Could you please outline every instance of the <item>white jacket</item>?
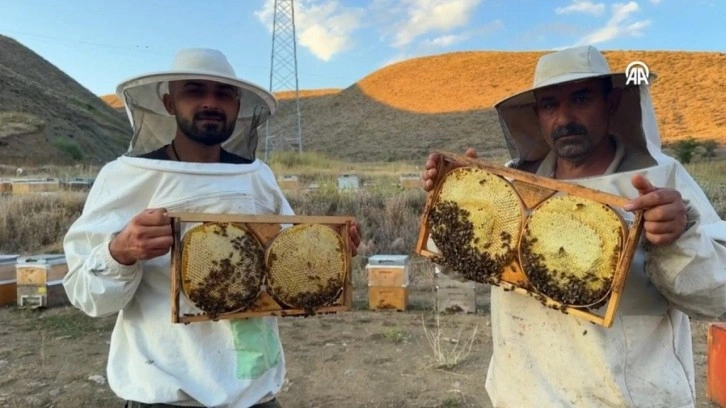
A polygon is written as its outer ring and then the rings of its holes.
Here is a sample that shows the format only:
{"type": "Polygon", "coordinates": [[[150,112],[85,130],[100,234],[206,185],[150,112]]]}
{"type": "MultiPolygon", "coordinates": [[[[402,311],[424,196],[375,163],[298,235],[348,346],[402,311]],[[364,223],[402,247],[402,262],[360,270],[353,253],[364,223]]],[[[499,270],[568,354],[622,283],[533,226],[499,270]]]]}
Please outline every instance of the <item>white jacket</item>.
{"type": "MultiPolygon", "coordinates": [[[[109,255],[108,244],[113,233],[120,231],[134,215],[147,208],[165,208],[170,211],[257,214],[293,214],[268,166],[258,161],[248,165],[188,163],[121,157],[105,166],[100,172],[88,197],[82,214],[67,233],[64,244],[69,271],[63,282],[71,303],[91,316],[118,315],[111,339],[107,373],[110,386],[120,398],[148,403],[164,403],[187,405],[246,407],[272,397],[280,390],[285,376],[285,362],[275,317],[240,320],[178,324],[171,324],[170,283],[170,254],[127,267],[118,263],[109,255]]],[[[180,301],[180,314],[199,312],[182,294],[180,301]]]]}
{"type": "MultiPolygon", "coordinates": [[[[607,328],[541,306],[537,300],[493,287],[491,297],[493,352],[485,386],[494,407],[575,407],[579,408],[624,407],[695,407],[696,398],[690,324],[688,315],[718,317],[726,312],[726,224],[719,217],[698,185],[678,162],[662,154],[655,118],[647,87],[624,95],[619,116],[611,122],[619,124],[614,133],[622,142],[620,154],[607,175],[568,181],[626,197],[637,197],[630,180],[634,173],[641,172],[657,187],[676,188],[688,202],[689,229],[673,244],[663,247],[640,246],[635,256],[612,328],[607,328]]],[[[528,137],[541,138],[540,133],[517,132],[516,126],[506,127],[506,122],[521,124],[528,110],[499,112],[504,119],[505,134],[514,152],[512,165],[520,167],[526,162],[533,162],[540,175],[550,176],[548,156],[531,153],[528,137]]],[[[624,219],[632,221],[633,214],[621,212],[624,219]]]]}

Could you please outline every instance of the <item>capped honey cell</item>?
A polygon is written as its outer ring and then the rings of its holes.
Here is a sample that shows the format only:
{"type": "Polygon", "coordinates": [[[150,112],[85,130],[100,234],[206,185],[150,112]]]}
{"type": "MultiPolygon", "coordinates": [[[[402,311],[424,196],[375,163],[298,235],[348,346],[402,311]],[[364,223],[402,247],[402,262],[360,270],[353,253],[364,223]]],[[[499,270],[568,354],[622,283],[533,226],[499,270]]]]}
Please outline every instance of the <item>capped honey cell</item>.
{"type": "Polygon", "coordinates": [[[347,270],[347,262],[346,246],[341,236],[329,226],[318,224],[299,224],[282,230],[274,239],[267,250],[266,261],[271,292],[276,299],[287,306],[304,310],[309,313],[313,313],[314,309],[333,304],[343,291],[347,270]]]}
{"type": "Polygon", "coordinates": [[[487,283],[493,278],[500,278],[505,267],[515,258],[521,229],[524,218],[524,209],[520,199],[512,185],[502,177],[477,168],[460,167],[452,170],[445,175],[435,203],[430,210],[429,217],[430,236],[439,252],[434,261],[450,267],[466,278],[481,283],[487,283]]]}
{"type": "Polygon", "coordinates": [[[251,305],[260,294],[264,276],[264,248],[254,235],[241,225],[226,223],[204,223],[192,228],[185,234],[182,244],[181,269],[182,288],[185,295],[196,307],[212,316],[241,310],[251,305]]]}
{"type": "Polygon", "coordinates": [[[561,195],[546,200],[533,210],[527,219],[522,235],[520,247],[520,261],[524,272],[533,287],[540,293],[556,301],[573,306],[589,306],[602,301],[609,294],[625,239],[625,225],[620,216],[609,206],[590,199],[568,195],[561,195]]]}

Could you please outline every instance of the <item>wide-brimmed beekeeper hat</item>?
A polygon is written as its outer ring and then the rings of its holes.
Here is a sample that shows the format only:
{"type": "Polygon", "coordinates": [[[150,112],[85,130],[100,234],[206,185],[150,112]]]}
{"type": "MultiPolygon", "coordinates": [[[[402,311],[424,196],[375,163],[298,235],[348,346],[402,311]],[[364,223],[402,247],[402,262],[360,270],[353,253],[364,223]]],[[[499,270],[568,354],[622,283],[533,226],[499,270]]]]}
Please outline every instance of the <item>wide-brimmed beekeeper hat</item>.
{"type": "Polygon", "coordinates": [[[540,160],[549,152],[550,147],[542,135],[535,109],[535,91],[562,84],[588,80],[595,78],[611,78],[613,87],[623,89],[623,96],[611,123],[611,133],[624,137],[635,146],[645,148],[646,138],[642,129],[642,112],[641,108],[642,96],[650,97],[647,88],[657,77],[652,71],[648,73],[647,84],[629,84],[627,72],[612,72],[605,56],[594,46],[588,45],[569,48],[542,55],[535,68],[533,84],[531,88],[506,98],[495,104],[510,152],[516,160],[532,162],[540,160]]]}
{"type": "Polygon", "coordinates": [[[177,53],[169,70],[145,74],[121,82],[117,87],[116,93],[124,105],[133,129],[133,135],[129,146],[128,155],[144,154],[164,146],[173,140],[177,126],[176,119],[168,113],[163,103],[163,95],[167,93],[169,81],[190,80],[208,80],[235,86],[240,91],[240,107],[233,135],[221,145],[226,150],[254,161],[257,144],[257,128],[273,115],[277,108],[278,102],[274,95],[254,83],[238,78],[232,66],[224,54],[217,50],[197,48],[182,49],[177,53]]]}

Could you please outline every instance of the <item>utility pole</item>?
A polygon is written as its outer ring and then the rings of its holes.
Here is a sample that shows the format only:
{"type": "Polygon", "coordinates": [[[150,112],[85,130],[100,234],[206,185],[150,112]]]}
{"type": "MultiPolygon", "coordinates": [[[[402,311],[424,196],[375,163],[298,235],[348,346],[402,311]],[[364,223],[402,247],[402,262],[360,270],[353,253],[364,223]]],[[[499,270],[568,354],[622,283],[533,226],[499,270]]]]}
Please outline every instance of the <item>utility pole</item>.
{"type": "Polygon", "coordinates": [[[274,115],[267,121],[265,143],[265,160],[268,160],[268,153],[274,150],[292,150],[297,149],[298,153],[302,153],[302,140],[296,52],[296,41],[294,15],[294,0],[275,0],[274,8],[270,78],[270,92],[286,91],[293,93],[295,124],[282,123],[282,115],[274,115]]]}

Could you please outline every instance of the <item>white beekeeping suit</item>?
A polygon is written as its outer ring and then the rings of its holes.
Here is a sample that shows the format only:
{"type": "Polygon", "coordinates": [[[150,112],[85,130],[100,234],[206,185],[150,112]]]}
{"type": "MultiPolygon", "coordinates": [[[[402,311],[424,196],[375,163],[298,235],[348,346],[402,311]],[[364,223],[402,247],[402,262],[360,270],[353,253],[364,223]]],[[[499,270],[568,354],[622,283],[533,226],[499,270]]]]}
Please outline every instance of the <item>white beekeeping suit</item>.
{"type": "MultiPolygon", "coordinates": [[[[535,74],[535,89],[581,79],[611,77],[614,87],[623,90],[621,102],[610,122],[610,132],[617,144],[615,159],[603,175],[567,181],[620,196],[634,198],[639,194],[630,181],[635,173],[643,174],[654,186],[674,188],[681,193],[687,206],[687,230],[675,243],[664,246],[640,245],[633,261],[612,328],[605,328],[576,317],[543,307],[534,299],[492,288],[492,331],[494,352],[488,372],[486,387],[495,407],[695,407],[695,382],[689,315],[717,317],[726,313],[726,227],[699,186],[680,163],[662,152],[655,114],[648,86],[625,86],[625,74],[611,74],[604,58],[595,48],[586,46],[569,49],[542,58],[535,74]]],[[[554,177],[554,155],[541,133],[533,104],[533,89],[500,102],[496,106],[512,158],[508,165],[548,177],[554,177]]],[[[618,210],[625,220],[631,222],[635,214],[618,210]]]]}
{"type": "MultiPolygon", "coordinates": [[[[255,159],[256,127],[274,113],[278,103],[273,96],[260,87],[237,78],[223,55],[215,51],[193,49],[180,52],[171,71],[141,76],[119,84],[118,95],[124,103],[134,131],[128,154],[105,165],[96,178],[81,216],[68,231],[64,244],[69,269],[64,285],[72,304],[93,317],[119,313],[111,339],[107,372],[110,386],[119,397],[131,401],[197,406],[247,407],[272,398],[281,388],[285,374],[285,362],[275,317],[182,324],[171,324],[170,254],[126,266],[116,262],[109,252],[109,242],[135,215],[147,208],[164,208],[170,211],[243,214],[293,214],[268,165],[255,159]],[[241,93],[241,107],[233,135],[221,146],[228,151],[249,159],[250,164],[202,163],[161,160],[136,157],[162,147],[174,138],[177,121],[166,112],[161,100],[169,81],[192,79],[216,81],[237,87],[241,93]]],[[[180,314],[201,312],[182,295],[180,299],[180,314]]]]}

